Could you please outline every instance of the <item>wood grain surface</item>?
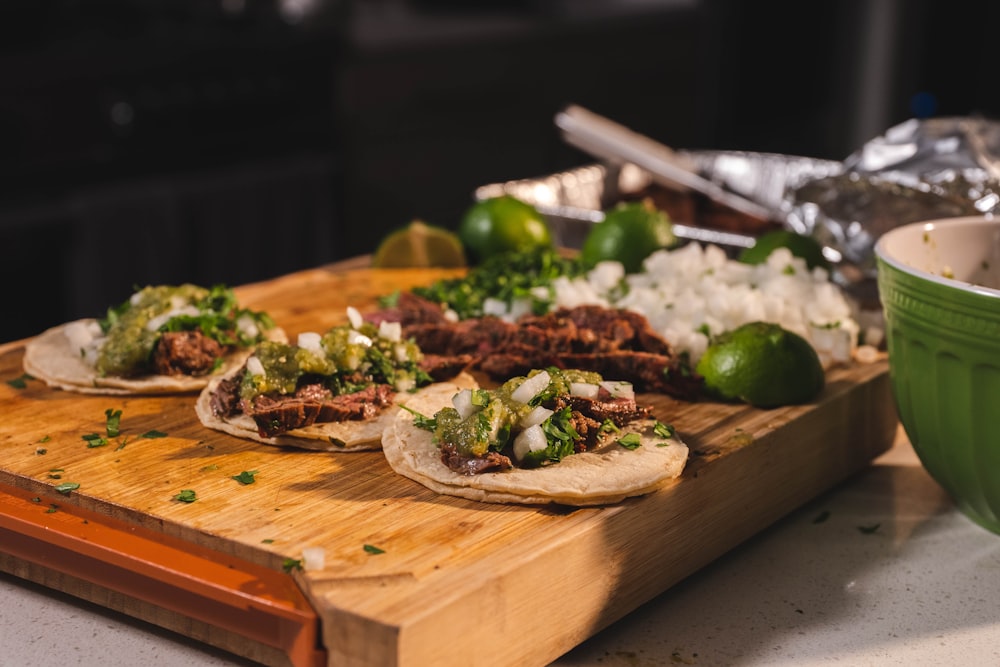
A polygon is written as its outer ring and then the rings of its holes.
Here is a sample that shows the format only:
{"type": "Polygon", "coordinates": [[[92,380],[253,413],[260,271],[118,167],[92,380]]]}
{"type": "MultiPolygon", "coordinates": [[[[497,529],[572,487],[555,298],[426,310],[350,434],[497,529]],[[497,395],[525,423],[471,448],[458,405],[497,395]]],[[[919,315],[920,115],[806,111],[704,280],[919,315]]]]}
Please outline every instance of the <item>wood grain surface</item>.
{"type": "MultiPolygon", "coordinates": [[[[329,665],[543,665],[858,470],[890,447],[898,429],[885,360],[832,369],[821,398],[813,404],[763,411],[740,405],[678,402],[663,396],[639,395],[662,421],[672,423],[693,451],[685,473],[652,494],[609,507],[578,509],[489,505],[436,494],[392,472],[379,452],[341,453],[309,452],[266,446],[202,428],[193,411],[195,395],[168,397],[97,397],[52,390],[29,378],[19,387],[23,341],[0,346],[0,483],[280,571],[287,559],[300,559],[306,546],[324,547],[326,565],[319,571],[292,571],[293,577],[320,617],[322,642],[329,665]],[[106,409],[122,410],[121,435],[101,447],[88,447],[83,435],[104,432],[106,409]],[[185,488],[197,492],[195,503],[178,502],[174,497],[185,488]],[[81,485],[67,496],[53,488],[64,481],[81,485]],[[232,478],[245,471],[255,471],[253,484],[242,484],[232,478]],[[152,430],[166,437],[141,437],[152,430]]],[[[346,320],[345,308],[372,309],[378,297],[456,272],[378,269],[323,267],[236,289],[242,303],[267,310],[290,335],[321,330],[346,320]]],[[[197,637],[237,653],[243,653],[235,640],[200,632],[197,637]]],[[[255,659],[280,664],[280,657],[253,655],[255,659]]]]}

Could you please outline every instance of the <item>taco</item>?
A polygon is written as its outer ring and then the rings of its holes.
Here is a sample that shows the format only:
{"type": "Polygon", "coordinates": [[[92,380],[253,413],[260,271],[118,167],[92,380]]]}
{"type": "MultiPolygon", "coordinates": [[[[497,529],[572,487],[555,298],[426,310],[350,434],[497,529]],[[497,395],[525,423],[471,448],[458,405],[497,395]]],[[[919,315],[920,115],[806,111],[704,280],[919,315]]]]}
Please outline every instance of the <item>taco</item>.
{"type": "Polygon", "coordinates": [[[485,502],[535,504],[555,503],[578,506],[608,504],[654,491],[664,480],[679,477],[686,463],[689,449],[677,436],[673,428],[650,415],[649,410],[638,406],[629,382],[608,382],[597,373],[549,368],[510,379],[495,390],[464,389],[445,383],[436,384],[408,402],[383,434],[383,451],[391,467],[397,472],[439,493],[485,502]]]}
{"type": "Polygon", "coordinates": [[[295,343],[263,342],[241,367],[223,377],[214,379],[198,396],[195,410],[203,426],[267,444],[325,451],[359,451],[380,449],[382,432],[400,406],[438,379],[449,378],[464,386],[475,387],[475,381],[450,362],[442,366],[424,356],[412,340],[402,340],[400,325],[387,322],[377,325],[364,321],[355,309],[348,308],[349,323],[333,327],[323,334],[308,331],[299,335],[295,343]]]}
{"type": "Polygon", "coordinates": [[[148,286],[137,291],[127,300],[109,309],[103,319],[81,319],[48,329],[26,343],[23,365],[25,372],[56,388],[88,394],[167,394],[195,392],[204,388],[212,378],[241,366],[257,344],[265,340],[285,340],[285,334],[266,313],[240,307],[232,290],[222,285],[207,288],[190,284],[148,286]]]}

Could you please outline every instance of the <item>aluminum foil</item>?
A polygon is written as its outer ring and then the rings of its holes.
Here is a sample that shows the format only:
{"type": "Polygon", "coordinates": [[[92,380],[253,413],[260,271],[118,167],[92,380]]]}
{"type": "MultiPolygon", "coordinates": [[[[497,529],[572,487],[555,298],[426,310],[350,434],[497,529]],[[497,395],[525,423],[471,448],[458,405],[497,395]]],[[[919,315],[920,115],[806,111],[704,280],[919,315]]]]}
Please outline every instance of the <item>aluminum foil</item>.
{"type": "MultiPolygon", "coordinates": [[[[640,192],[654,185],[654,180],[648,172],[630,163],[618,165],[595,163],[570,170],[536,178],[522,179],[480,186],[473,195],[480,200],[508,193],[534,205],[549,219],[558,243],[566,247],[579,248],[591,226],[604,218],[604,210],[631,194],[640,192]]],[[[842,163],[804,157],[775,154],[731,151],[676,151],[691,160],[702,174],[724,187],[771,209],[775,218],[783,222],[787,214],[786,192],[789,187],[809,179],[817,179],[841,173],[842,163]]],[[[674,219],[675,230],[679,237],[733,247],[745,247],[753,243],[753,236],[707,228],[699,225],[699,221],[674,219]]]]}
{"type": "Polygon", "coordinates": [[[801,233],[810,234],[842,255],[837,272],[846,283],[868,284],[869,290],[876,277],[874,244],[882,234],[899,225],[931,219],[996,213],[1000,204],[1000,124],[983,118],[945,117],[925,120],[912,119],[895,126],[864,145],[844,160],[842,173],[804,181],[787,189],[785,200],[787,226],[801,233]]]}

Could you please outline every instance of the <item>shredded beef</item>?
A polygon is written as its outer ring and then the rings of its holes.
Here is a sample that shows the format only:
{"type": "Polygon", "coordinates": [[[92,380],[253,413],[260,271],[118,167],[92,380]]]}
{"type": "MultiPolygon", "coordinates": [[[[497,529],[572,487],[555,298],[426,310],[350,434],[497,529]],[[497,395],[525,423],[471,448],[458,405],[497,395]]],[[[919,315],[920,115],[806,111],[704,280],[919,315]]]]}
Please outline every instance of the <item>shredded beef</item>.
{"type": "Polygon", "coordinates": [[[458,452],[454,445],[446,443],[441,446],[441,460],[448,468],[460,474],[469,475],[481,474],[487,472],[500,471],[510,469],[514,466],[508,457],[502,454],[491,451],[480,457],[464,455],[458,452]]]}
{"type": "Polygon", "coordinates": [[[215,366],[216,360],[227,352],[227,348],[198,330],[190,331],[166,332],[162,334],[153,352],[152,363],[155,372],[162,375],[203,375],[211,371],[215,366]]]}

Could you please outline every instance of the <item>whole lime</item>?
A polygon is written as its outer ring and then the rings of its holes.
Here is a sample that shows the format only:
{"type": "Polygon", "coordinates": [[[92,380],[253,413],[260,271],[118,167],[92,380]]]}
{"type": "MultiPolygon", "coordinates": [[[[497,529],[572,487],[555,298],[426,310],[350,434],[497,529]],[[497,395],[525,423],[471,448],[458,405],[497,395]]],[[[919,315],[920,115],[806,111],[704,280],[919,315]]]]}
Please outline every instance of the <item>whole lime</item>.
{"type": "Polygon", "coordinates": [[[512,251],[520,252],[553,246],[553,238],[546,218],[533,206],[510,195],[502,195],[480,200],[467,209],[460,222],[457,233],[469,256],[475,263],[479,263],[491,256],[512,251]]]}
{"type": "Polygon", "coordinates": [[[750,264],[757,264],[764,263],[773,251],[780,247],[788,248],[792,255],[804,259],[810,270],[818,266],[830,270],[830,263],[824,255],[822,246],[814,237],[787,230],[775,230],[765,233],[756,239],[754,245],[742,250],[738,257],[739,261],[750,264]]]}
{"type": "Polygon", "coordinates": [[[825,384],[825,373],[815,349],[803,337],[776,324],[768,322],[751,322],[719,335],[713,339],[696,365],[696,372],[704,378],[705,388],[710,395],[728,401],[741,401],[760,408],[767,408],[805,403],[814,399],[822,390],[825,384]]]}
{"type": "Polygon", "coordinates": [[[656,250],[672,247],[676,241],[671,222],[666,212],[659,210],[648,201],[621,202],[606,212],[604,220],[594,225],[588,233],[581,248],[580,261],[585,268],[592,268],[602,261],[616,261],[621,263],[627,273],[635,273],[641,270],[644,260],[656,250]]]}

